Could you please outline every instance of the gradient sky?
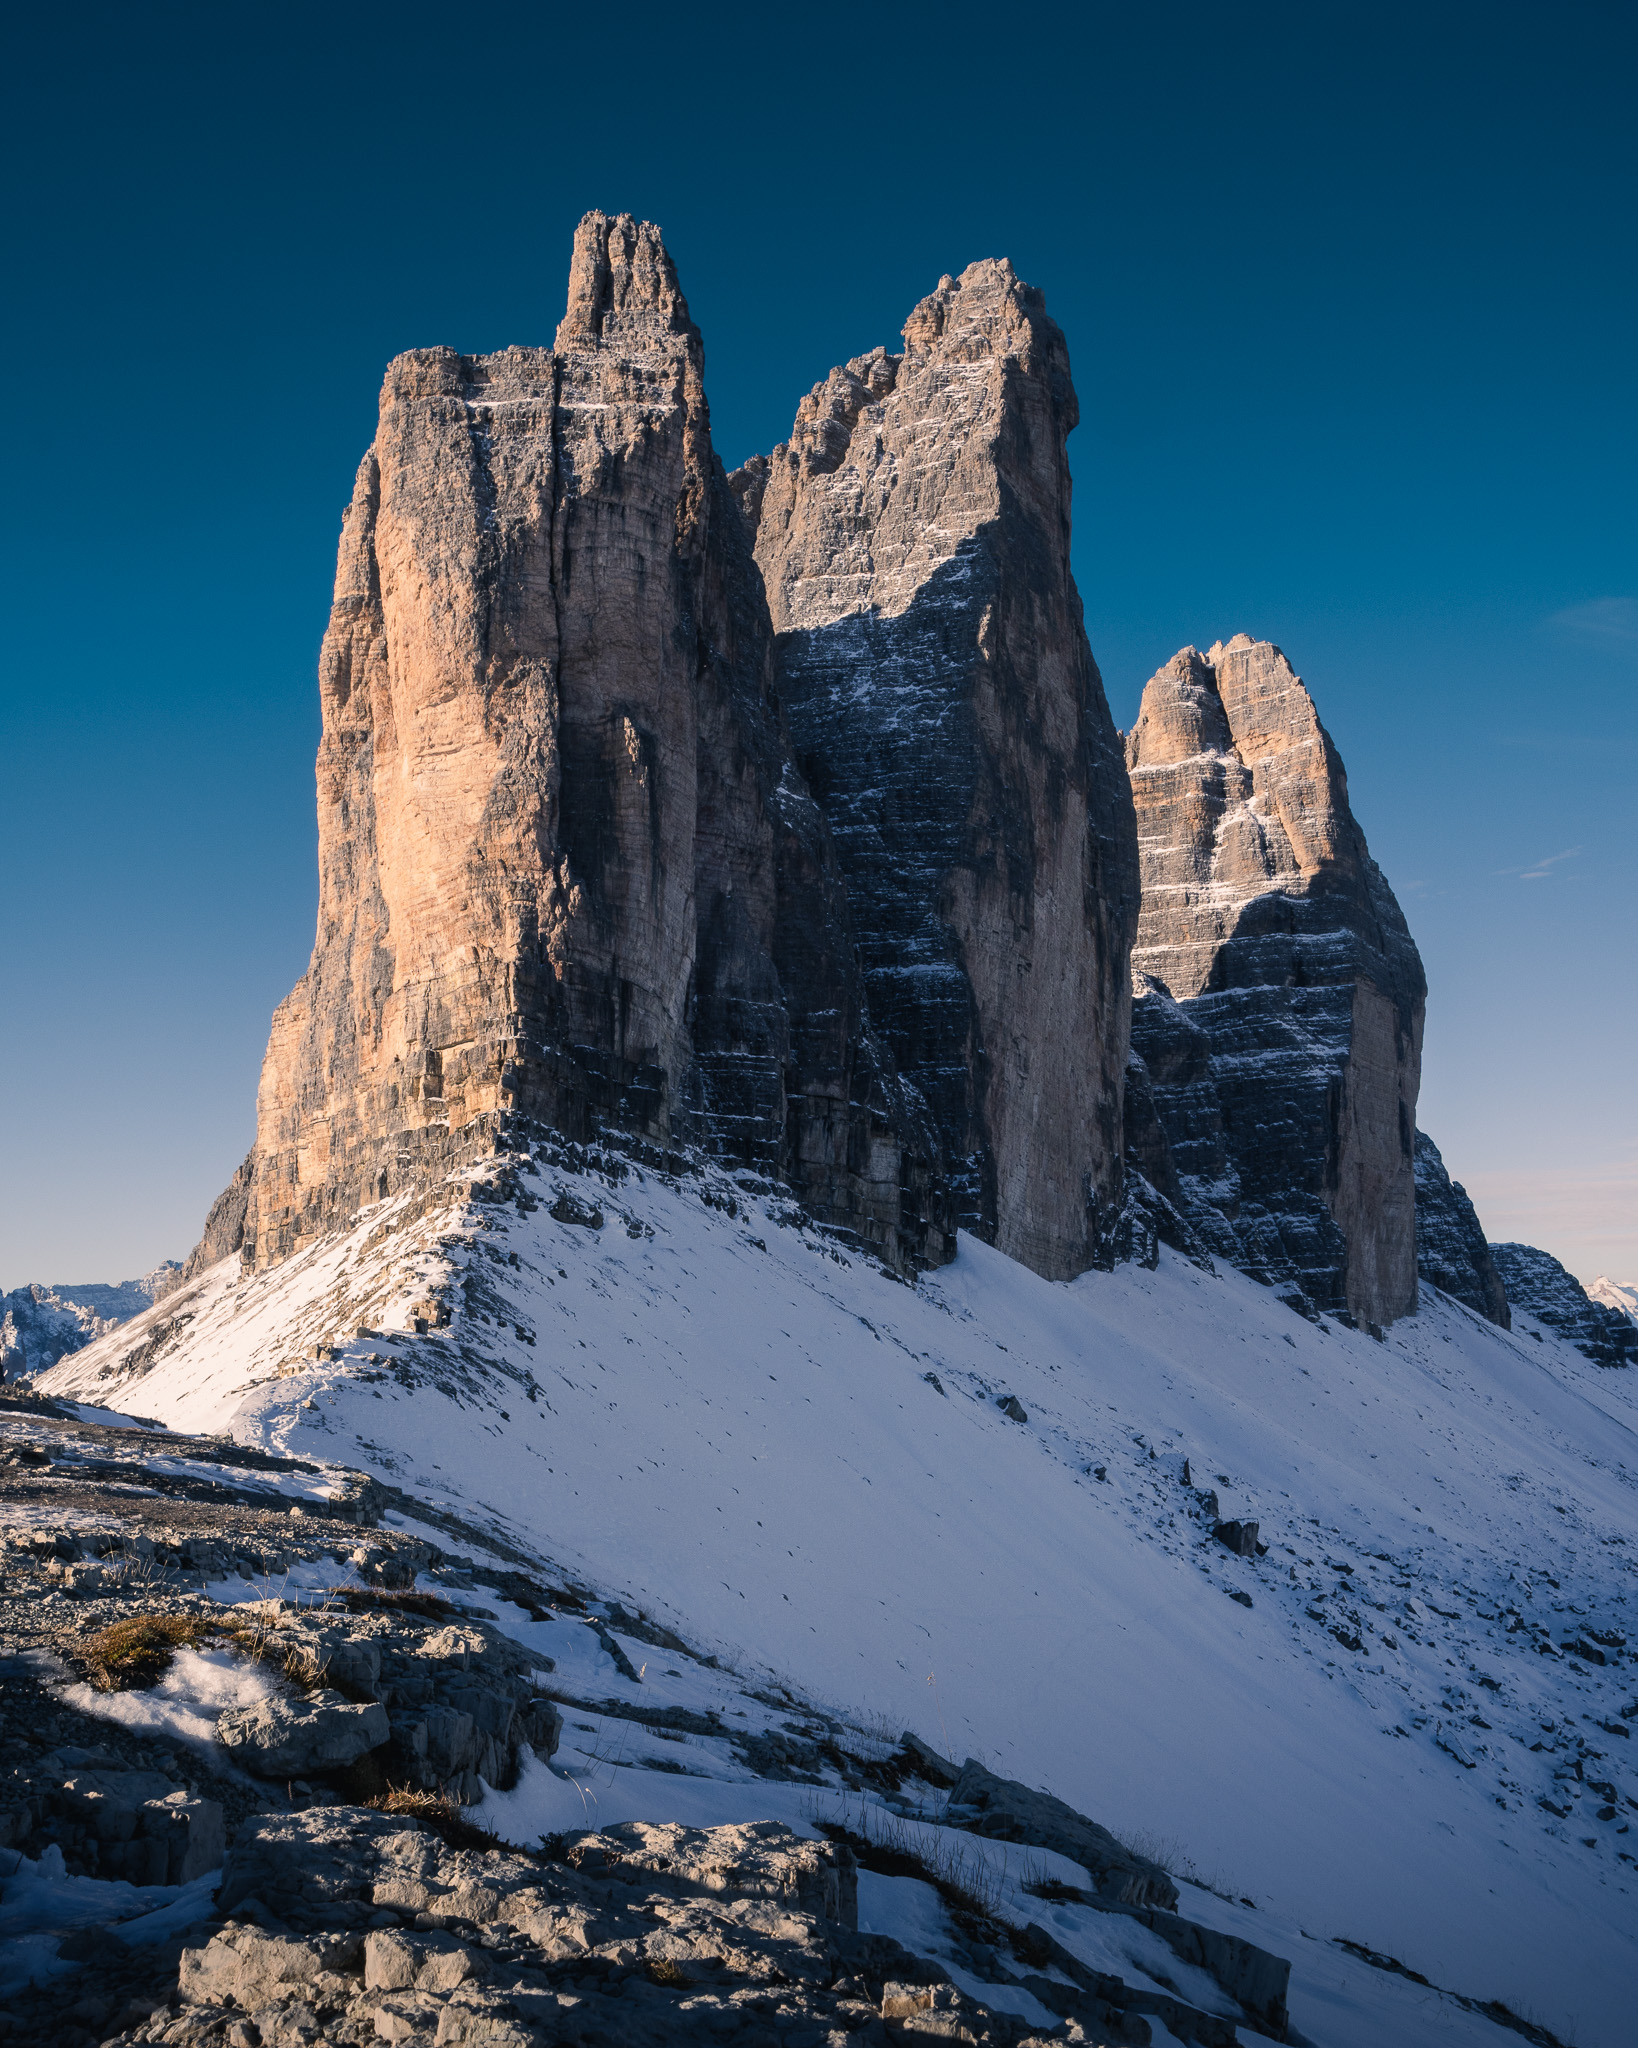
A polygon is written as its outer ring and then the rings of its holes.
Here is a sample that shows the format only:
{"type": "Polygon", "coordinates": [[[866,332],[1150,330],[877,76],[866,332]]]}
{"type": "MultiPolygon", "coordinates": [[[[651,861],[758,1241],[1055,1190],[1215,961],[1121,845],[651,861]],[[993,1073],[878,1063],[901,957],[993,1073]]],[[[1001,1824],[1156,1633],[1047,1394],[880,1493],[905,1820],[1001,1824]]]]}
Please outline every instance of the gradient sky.
{"type": "Polygon", "coordinates": [[[124,1278],[186,1249],[253,1135],[255,1083],[271,1010],[307,965],[315,910],[316,665],[340,522],[388,358],[410,345],[549,343],[562,309],[573,224],[591,206],[661,222],[704,337],[716,446],[730,465],[786,435],[798,397],[834,363],[886,341],[943,272],[1005,253],[1066,329],[1077,381],[1075,568],[1117,721],[1129,726],[1145,679],[1179,646],[1246,631],[1278,641],[1307,680],[1347,763],[1355,808],[1419,938],[1431,986],[1421,1115],[1492,1235],[1541,1243],[1582,1275],[1638,1279],[1638,979],[1634,910],[1638,660],[1636,10],[1612,5],[942,6],[937,8],[246,6],[33,9],[7,38],[5,636],[0,692],[0,1053],[0,1284],[124,1278]]]}

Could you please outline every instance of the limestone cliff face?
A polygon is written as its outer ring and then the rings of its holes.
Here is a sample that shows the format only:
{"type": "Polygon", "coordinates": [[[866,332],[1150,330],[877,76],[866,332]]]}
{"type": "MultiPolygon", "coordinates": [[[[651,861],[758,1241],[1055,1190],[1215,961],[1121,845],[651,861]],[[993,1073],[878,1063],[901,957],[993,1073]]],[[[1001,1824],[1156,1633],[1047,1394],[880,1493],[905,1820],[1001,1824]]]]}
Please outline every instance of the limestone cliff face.
{"type": "Polygon", "coordinates": [[[1416,1236],[1419,1279],[1459,1300],[1503,1329],[1511,1328],[1511,1316],[1504,1284],[1472,1203],[1462,1185],[1451,1180],[1437,1145],[1418,1129],[1415,1141],[1416,1236]]]}
{"type": "Polygon", "coordinates": [[[778,683],[804,772],[825,809],[847,883],[873,1018],[903,1074],[929,1103],[966,1224],[1048,1277],[1068,1277],[1104,1256],[1119,1199],[1121,1100],[1129,1021],[1128,955],[1137,904],[1132,814],[1120,753],[1069,569],[1070,483],[1064,440],[1079,416],[1063,336],[1007,262],[982,262],[941,283],[909,316],[901,356],[878,350],[836,370],[802,402],[790,440],[732,478],[751,526],[778,641],[778,683]]]}
{"type": "Polygon", "coordinates": [[[321,908],[311,968],[277,1013],[261,1080],[256,1153],[211,1224],[265,1266],[408,1178],[491,1143],[498,1120],[517,1112],[579,1138],[603,1127],[705,1146],[787,1178],[820,1214],[900,1260],[943,1256],[946,1218],[915,1137],[916,1108],[870,1040],[841,883],[819,812],[795,768],[773,691],[772,634],[742,520],[711,447],[700,341],[656,228],[592,213],[576,233],[567,311],[554,345],[474,358],[431,348],[395,360],[344,525],[321,674],[324,722],[318,764],[321,908]]]}
{"type": "MultiPolygon", "coordinates": [[[[1200,1194],[1232,1227],[1246,1269],[1299,1293],[1305,1303],[1380,1326],[1416,1307],[1416,1258],[1413,1142],[1425,994],[1422,966],[1400,910],[1350,810],[1343,766],[1306,690],[1278,648],[1240,635],[1203,653],[1187,647],[1150,681],[1127,747],[1142,869],[1142,905],[1132,967],[1156,979],[1206,1036],[1221,1125],[1224,1171],[1215,1164],[1216,1124],[1203,1137],[1184,1116],[1166,1125],[1174,1149],[1206,1146],[1219,1195],[1200,1194]]],[[[1163,1014],[1145,998],[1133,1030],[1144,1059],[1163,1014]]]]}

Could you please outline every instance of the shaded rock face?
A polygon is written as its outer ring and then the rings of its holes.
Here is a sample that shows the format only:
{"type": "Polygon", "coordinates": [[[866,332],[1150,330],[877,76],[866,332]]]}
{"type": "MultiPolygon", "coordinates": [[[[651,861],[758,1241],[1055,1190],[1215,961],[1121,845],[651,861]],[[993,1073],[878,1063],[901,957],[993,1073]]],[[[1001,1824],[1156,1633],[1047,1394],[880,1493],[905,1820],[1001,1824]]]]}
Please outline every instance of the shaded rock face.
{"type": "Polygon", "coordinates": [[[1415,1133],[1416,1236],[1419,1278],[1456,1298],[1503,1329],[1512,1327],[1506,1291],[1475,1210],[1463,1187],[1450,1179],[1437,1146],[1424,1132],[1415,1133]]]}
{"type": "Polygon", "coordinates": [[[1566,1338],[1596,1364],[1612,1367],[1638,1364],[1638,1328],[1620,1311],[1593,1300],[1575,1277],[1546,1251],[1531,1246],[1505,1241],[1489,1246],[1512,1309],[1531,1315],[1566,1338]]]}
{"type": "MultiPolygon", "coordinates": [[[[1142,871],[1142,907],[1132,964],[1179,1003],[1209,1044],[1209,1087],[1199,1044],[1155,1099],[1186,1190],[1232,1226],[1236,1263],[1307,1305],[1380,1326],[1416,1307],[1413,1137],[1426,983],[1407,925],[1350,809],[1343,766],[1305,688],[1277,647],[1240,635],[1203,653],[1187,647],[1149,682],[1127,749],[1142,871]]],[[[1139,1000],[1132,1038],[1148,1067],[1183,1058],[1176,1019],[1154,990],[1139,1000]]]]}
{"type": "Polygon", "coordinates": [[[1241,1247],[1229,1220],[1239,1213],[1240,1183],[1229,1149],[1209,1034],[1156,977],[1133,971],[1132,1051],[1127,1078],[1126,1141],[1128,1161],[1185,1217],[1203,1248],[1238,1263],[1241,1247]]]}
{"type": "Polygon", "coordinates": [[[1121,1187],[1121,1098],[1128,1037],[1128,955],[1137,904],[1132,812],[1118,747],[1069,566],[1070,482],[1064,442],[1079,416],[1064,342],[1039,293],[993,260],[942,281],[908,318],[901,356],[879,349],[836,370],[801,403],[790,440],[731,478],[751,526],[778,641],[778,684],[807,780],[824,807],[847,882],[874,1022],[931,1111],[965,1224],[1047,1277],[1067,1277],[1105,1258],[1121,1187]]]}
{"type": "Polygon", "coordinates": [[[256,1151],[213,1211],[199,1260],[240,1247],[254,1266],[272,1264],[396,1186],[492,1147],[500,1121],[521,1114],[580,1139],[604,1128],[708,1149],[788,1180],[816,1211],[900,1262],[946,1255],[940,1194],[913,1139],[917,1111],[870,1040],[842,885],[819,812],[793,764],[772,687],[772,636],[747,536],[710,441],[700,340],[655,227],[591,213],[576,234],[567,310],[554,345],[473,358],[443,348],[412,351],[388,367],[376,437],[359,470],[340,545],[334,605],[320,663],[324,721],[318,760],[320,907],[312,966],[275,1015],[260,1086],[256,1151]]]}

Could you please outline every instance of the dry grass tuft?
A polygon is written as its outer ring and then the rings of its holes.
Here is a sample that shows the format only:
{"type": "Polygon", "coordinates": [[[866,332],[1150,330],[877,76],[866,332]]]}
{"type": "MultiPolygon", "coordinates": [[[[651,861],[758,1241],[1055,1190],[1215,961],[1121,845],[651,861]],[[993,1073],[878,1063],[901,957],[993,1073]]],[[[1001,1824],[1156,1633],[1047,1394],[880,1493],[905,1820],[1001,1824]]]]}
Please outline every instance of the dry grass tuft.
{"type": "Polygon", "coordinates": [[[369,1798],[362,1803],[376,1810],[418,1821],[438,1836],[451,1848],[484,1852],[504,1850],[510,1847],[491,1831],[466,1818],[464,1810],[451,1799],[430,1792],[400,1786],[369,1798]]]}
{"type": "Polygon", "coordinates": [[[195,1615],[138,1615],[111,1625],[93,1638],[87,1649],[86,1664],[90,1683],[101,1692],[151,1688],[165,1673],[177,1648],[198,1644],[221,1633],[218,1624],[195,1615]]]}
{"type": "Polygon", "coordinates": [[[346,1587],[341,1589],[341,1597],[350,1611],[365,1612],[382,1610],[408,1612],[427,1618],[443,1618],[459,1611],[451,1603],[433,1594],[420,1591],[392,1591],[369,1588],[346,1587]]]}
{"type": "Polygon", "coordinates": [[[999,1868],[973,1838],[936,1824],[913,1825],[890,1810],[866,1801],[820,1795],[804,1810],[821,1833],[852,1848],[862,1868],[884,1875],[913,1877],[934,1886],[957,1917],[982,1928],[996,1921],[1006,1888],[1010,1845],[999,1846],[999,1868]]]}

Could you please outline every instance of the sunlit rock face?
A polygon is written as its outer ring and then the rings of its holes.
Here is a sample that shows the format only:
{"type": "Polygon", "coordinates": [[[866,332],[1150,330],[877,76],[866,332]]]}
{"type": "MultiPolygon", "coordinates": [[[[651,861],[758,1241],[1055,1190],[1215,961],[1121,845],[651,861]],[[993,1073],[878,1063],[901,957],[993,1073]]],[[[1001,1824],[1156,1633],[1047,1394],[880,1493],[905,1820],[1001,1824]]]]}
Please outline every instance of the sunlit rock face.
{"type": "Polygon", "coordinates": [[[345,518],[321,675],[324,729],[317,761],[320,907],[311,968],[276,1013],[261,1079],[256,1152],[212,1216],[200,1260],[240,1246],[256,1266],[278,1261],[368,1201],[492,1145],[502,1119],[521,1114],[579,1139],[604,1130],[702,1147],[783,1178],[821,1215],[901,1264],[946,1256],[949,1218],[917,1123],[923,1114],[870,1039],[843,886],[820,813],[795,766],[773,688],[772,633],[745,527],[711,446],[701,344],[657,228],[591,213],[576,234],[566,311],[553,345],[472,358],[446,348],[411,351],[388,366],[376,431],[345,518]]]}
{"type": "Polygon", "coordinates": [[[1149,681],[1126,750],[1138,827],[1142,899],[1132,969],[1161,985],[1136,1003],[1133,1043],[1153,1072],[1178,1034],[1167,996],[1208,1039],[1211,1107],[1156,1089],[1156,1105],[1174,1153],[1200,1159],[1192,1197],[1232,1225],[1239,1263],[1310,1309],[1345,1312],[1366,1325],[1383,1325],[1417,1306],[1414,1139],[1426,983],[1403,915],[1349,807],[1345,771],[1308,692],[1278,647],[1240,635],[1205,652],[1186,647],[1149,681]]]}
{"type": "Polygon", "coordinates": [[[802,767],[828,818],[848,887],[873,1021],[931,1110],[964,1224],[1047,1277],[1064,1278],[1107,1258],[1121,1188],[1121,1097],[1129,1027],[1128,957],[1137,904],[1132,810],[1118,746],[1069,565],[1070,479],[1064,443],[1079,414],[1065,344],[1040,295],[1001,261],[984,261],[944,280],[908,317],[901,355],[879,349],[836,369],[801,402],[790,440],[735,474],[777,634],[778,681],[802,767]]]}

